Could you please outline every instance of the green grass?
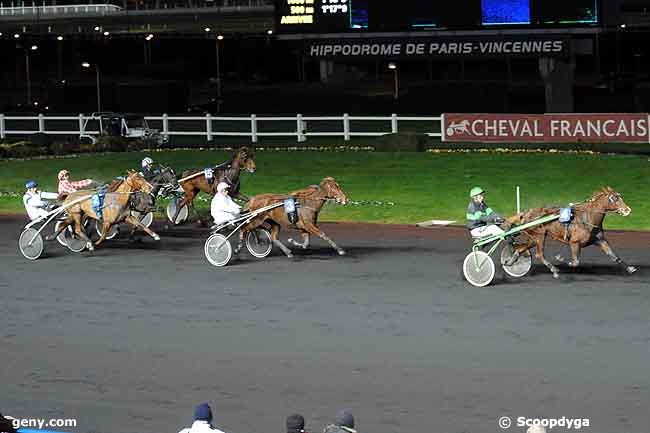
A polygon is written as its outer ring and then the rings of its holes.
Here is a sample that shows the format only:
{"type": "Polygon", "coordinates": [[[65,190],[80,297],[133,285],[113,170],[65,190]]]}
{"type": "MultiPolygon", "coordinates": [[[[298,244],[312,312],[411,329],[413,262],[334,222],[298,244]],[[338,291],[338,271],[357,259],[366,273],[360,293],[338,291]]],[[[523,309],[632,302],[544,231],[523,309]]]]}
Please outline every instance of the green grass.
{"type": "MultiPolygon", "coordinates": [[[[324,176],[333,175],[353,201],[376,201],[381,203],[346,206],[326,205],[322,215],[322,220],[375,222],[382,223],[413,223],[430,219],[451,219],[463,223],[470,188],[477,184],[487,190],[487,201],[499,214],[508,215],[515,212],[515,185],[522,187],[522,209],[552,204],[561,205],[586,199],[600,186],[609,185],[621,193],[634,212],[628,217],[610,216],[605,220],[607,228],[650,229],[650,205],[647,198],[650,164],[645,157],[595,154],[539,153],[378,153],[356,152],[279,152],[257,151],[257,174],[242,174],[242,191],[248,195],[266,192],[285,192],[318,182],[324,176]]],[[[22,193],[24,181],[29,178],[37,179],[43,190],[56,191],[56,173],[63,168],[70,169],[74,178],[90,178],[107,181],[131,168],[137,167],[144,154],[133,152],[82,156],[62,159],[0,161],[0,191],[22,193]]],[[[183,169],[204,167],[225,160],[229,154],[219,151],[158,151],[152,155],[156,161],[171,165],[179,172],[183,169]]],[[[20,197],[0,197],[0,212],[24,212],[20,197]]],[[[210,203],[201,200],[198,207],[207,208],[210,203]]]]}

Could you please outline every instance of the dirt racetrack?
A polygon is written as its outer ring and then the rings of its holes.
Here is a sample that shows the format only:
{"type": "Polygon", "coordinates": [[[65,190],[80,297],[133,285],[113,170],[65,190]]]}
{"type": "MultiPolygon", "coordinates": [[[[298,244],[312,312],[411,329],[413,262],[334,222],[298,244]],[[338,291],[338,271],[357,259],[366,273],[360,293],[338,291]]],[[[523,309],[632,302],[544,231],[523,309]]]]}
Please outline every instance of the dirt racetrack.
{"type": "MultiPolygon", "coordinates": [[[[341,257],[317,240],[312,251],[300,252],[290,261],[276,251],[268,259],[256,260],[247,254],[227,268],[212,268],[202,255],[206,232],[184,228],[161,231],[160,243],[145,238],[140,244],[117,238],[95,252],[75,255],[50,242],[47,256],[32,263],[22,257],[16,245],[23,220],[0,218],[0,412],[21,418],[77,418],[76,432],[119,433],[174,433],[190,423],[194,404],[212,400],[216,426],[230,433],[284,432],[284,418],[293,411],[305,415],[309,432],[319,432],[340,408],[349,408],[355,415],[360,433],[446,432],[461,433],[525,432],[515,418],[588,418],[591,425],[580,430],[595,433],[647,433],[650,429],[648,410],[650,403],[650,234],[613,232],[609,237],[615,251],[640,270],[627,277],[594,247],[584,250],[581,273],[569,274],[565,266],[559,282],[540,266],[521,280],[498,279],[495,284],[478,290],[462,280],[460,266],[470,244],[463,228],[419,229],[413,227],[352,224],[324,224],[322,228],[350,254],[341,257]],[[514,426],[502,431],[497,423],[501,416],[511,416],[514,426]]],[[[549,248],[548,258],[558,250],[549,248]]]]}

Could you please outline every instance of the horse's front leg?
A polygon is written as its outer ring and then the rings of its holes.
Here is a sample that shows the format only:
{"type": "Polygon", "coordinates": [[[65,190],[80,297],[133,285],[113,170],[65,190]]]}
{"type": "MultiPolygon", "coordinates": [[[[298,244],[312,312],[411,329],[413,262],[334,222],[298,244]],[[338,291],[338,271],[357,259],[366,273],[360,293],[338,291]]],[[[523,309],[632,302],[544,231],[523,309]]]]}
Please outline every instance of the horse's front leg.
{"type": "Polygon", "coordinates": [[[158,235],[149,228],[145,226],[136,218],[132,215],[129,214],[125,219],[125,222],[129,223],[135,227],[140,228],[150,235],[154,240],[158,241],[160,240],[160,236],[158,235]]]}
{"type": "Polygon", "coordinates": [[[343,249],[336,245],[336,243],[314,224],[306,223],[304,226],[304,230],[328,242],[332,248],[336,250],[339,255],[344,255],[347,253],[343,249]]]}
{"type": "Polygon", "coordinates": [[[291,238],[287,239],[290,244],[303,249],[307,249],[309,247],[310,241],[310,236],[309,232],[304,231],[300,233],[303,240],[303,241],[304,242],[300,243],[291,238]]]}
{"type": "Polygon", "coordinates": [[[616,255],[612,249],[609,244],[605,239],[602,239],[595,242],[603,252],[614,262],[623,266],[628,274],[636,273],[637,268],[633,266],[626,264],[621,258],[616,255]]]}
{"type": "Polygon", "coordinates": [[[535,238],[536,250],[536,258],[539,260],[552,272],[555,279],[559,279],[559,269],[550,262],[544,258],[544,246],[546,234],[545,234],[539,235],[535,238]]]}
{"type": "Polygon", "coordinates": [[[107,217],[106,219],[106,215],[105,214],[102,220],[102,228],[101,232],[100,237],[95,243],[95,246],[97,246],[103,242],[105,240],[108,233],[110,229],[111,223],[109,223],[107,217]]]}

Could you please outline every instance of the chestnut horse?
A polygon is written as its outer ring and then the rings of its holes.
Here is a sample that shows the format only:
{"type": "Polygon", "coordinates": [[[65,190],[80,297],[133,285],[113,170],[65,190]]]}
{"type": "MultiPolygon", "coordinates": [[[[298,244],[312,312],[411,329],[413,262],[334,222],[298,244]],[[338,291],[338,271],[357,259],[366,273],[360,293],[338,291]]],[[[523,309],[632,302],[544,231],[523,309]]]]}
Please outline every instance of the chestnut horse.
{"type": "MultiPolygon", "coordinates": [[[[572,258],[568,265],[574,270],[579,266],[579,257],[582,248],[595,244],[614,262],[623,266],[629,274],[636,272],[637,268],[626,264],[616,255],[605,238],[604,230],[602,224],[607,213],[615,212],[626,217],[631,213],[631,209],[623,200],[620,194],[608,186],[595,192],[590,199],[575,205],[571,222],[567,225],[556,220],[524,230],[518,237],[514,256],[512,262],[522,253],[534,246],[536,247],[536,258],[546,265],[556,279],[560,276],[558,268],[544,258],[544,245],[547,235],[555,240],[569,245],[572,258]],[[523,240],[523,244],[518,242],[523,240]]],[[[559,214],[560,208],[538,208],[532,209],[508,219],[509,223],[516,222],[520,224],[532,221],[547,215],[559,214]]]]}
{"type": "Polygon", "coordinates": [[[309,245],[310,235],[314,235],[328,242],[340,255],[344,255],[345,251],[334,243],[317,225],[318,215],[326,201],[334,201],[343,205],[347,204],[348,198],[334,178],[326,177],[316,186],[312,186],[292,192],[287,195],[268,193],[255,196],[250,199],[245,206],[241,213],[253,211],[275,203],[282,202],[291,196],[295,199],[297,206],[298,220],[294,225],[289,221],[283,206],[278,207],[262,213],[252,220],[240,230],[239,243],[234,253],[240,252],[247,233],[265,223],[270,225],[273,243],[279,247],[289,258],[293,257],[291,250],[284,245],[279,239],[280,227],[291,227],[299,230],[303,240],[302,244],[289,238],[288,243],[306,250],[309,245]]]}
{"type": "Polygon", "coordinates": [[[241,196],[239,189],[240,185],[239,178],[241,170],[245,170],[253,174],[256,170],[256,165],[253,155],[246,147],[242,147],[235,153],[231,159],[226,162],[216,166],[212,167],[214,177],[212,183],[209,183],[205,176],[204,170],[189,170],[182,172],[179,182],[184,192],[184,197],[176,207],[176,213],[171,221],[176,221],[178,214],[183,206],[187,205],[199,218],[198,222],[201,223],[200,216],[193,206],[193,201],[197,194],[201,191],[211,195],[216,194],[216,188],[219,182],[227,182],[231,187],[231,196],[236,198],[241,196]]]}
{"type": "Polygon", "coordinates": [[[90,251],[94,250],[93,244],[84,232],[81,221],[84,214],[91,218],[102,222],[102,231],[99,239],[95,242],[95,246],[101,244],[105,239],[111,225],[124,221],[141,228],[156,240],[160,240],[159,236],[148,228],[143,226],[131,213],[131,195],[139,191],[150,193],[153,188],[138,172],[130,171],[124,180],[112,182],[104,198],[101,220],[94,210],[91,198],[82,199],[93,192],[82,190],[68,195],[62,204],[67,207],[68,218],[60,225],[59,230],[47,238],[55,239],[68,225],[74,224],[76,235],[86,242],[90,251]]]}

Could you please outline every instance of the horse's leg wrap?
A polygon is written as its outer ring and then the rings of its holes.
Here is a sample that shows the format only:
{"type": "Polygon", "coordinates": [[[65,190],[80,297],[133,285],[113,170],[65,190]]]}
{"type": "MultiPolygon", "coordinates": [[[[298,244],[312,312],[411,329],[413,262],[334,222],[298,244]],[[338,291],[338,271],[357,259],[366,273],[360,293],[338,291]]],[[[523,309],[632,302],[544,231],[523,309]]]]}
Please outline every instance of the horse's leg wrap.
{"type": "Polygon", "coordinates": [[[125,219],[126,222],[134,226],[134,227],[138,227],[141,228],[155,240],[158,241],[160,240],[160,236],[158,235],[149,228],[140,223],[138,219],[133,216],[129,214],[125,219]]]}
{"type": "Polygon", "coordinates": [[[631,274],[637,271],[636,267],[626,264],[622,259],[615,254],[613,250],[605,239],[597,241],[597,244],[604,253],[615,263],[620,265],[624,267],[627,273],[631,274]]]}
{"type": "Polygon", "coordinates": [[[347,253],[342,248],[338,247],[334,241],[328,237],[325,233],[321,232],[321,238],[329,243],[333,249],[334,248],[337,251],[339,255],[344,255],[347,253]]]}
{"type": "Polygon", "coordinates": [[[507,262],[503,264],[507,266],[512,266],[517,260],[520,256],[520,255],[519,251],[515,250],[515,251],[510,259],[506,261],[507,262]]]}
{"type": "Polygon", "coordinates": [[[294,256],[293,255],[290,249],[285,246],[280,240],[273,240],[273,243],[280,248],[283,252],[288,258],[292,258],[294,256]]]}
{"type": "Polygon", "coordinates": [[[287,239],[290,244],[303,249],[307,249],[309,247],[310,239],[309,233],[305,232],[304,231],[301,235],[303,239],[303,243],[300,243],[291,238],[287,239]]]}

